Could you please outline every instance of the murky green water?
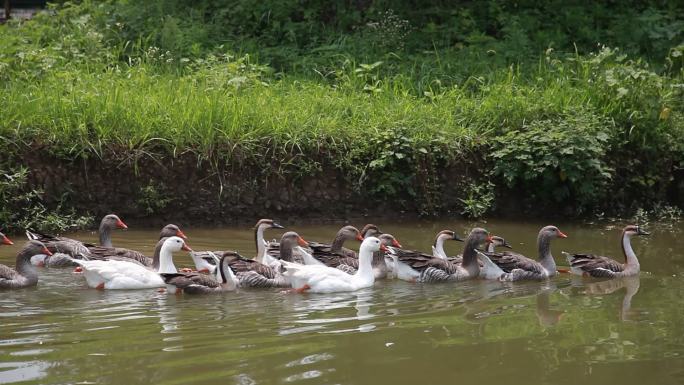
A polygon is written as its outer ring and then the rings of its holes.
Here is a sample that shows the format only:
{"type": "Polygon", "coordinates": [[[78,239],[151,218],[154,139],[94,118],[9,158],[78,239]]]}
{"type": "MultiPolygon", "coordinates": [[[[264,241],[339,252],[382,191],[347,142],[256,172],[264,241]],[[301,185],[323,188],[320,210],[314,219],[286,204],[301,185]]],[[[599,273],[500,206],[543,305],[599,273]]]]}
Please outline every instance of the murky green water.
{"type": "MultiPolygon", "coordinates": [[[[456,284],[424,285],[395,281],[378,282],[374,288],[350,294],[316,295],[281,294],[276,290],[245,290],[220,296],[175,297],[152,290],[102,292],[87,288],[84,278],[67,270],[43,270],[37,288],[0,293],[0,383],[87,384],[216,384],[327,383],[354,384],[458,383],[561,384],[672,384],[684,382],[684,239],[684,222],[672,227],[650,225],[651,238],[638,238],[633,243],[644,271],[639,279],[603,282],[574,279],[564,274],[548,282],[508,283],[474,281],[456,284]]],[[[619,228],[605,224],[589,225],[556,223],[570,238],[552,244],[557,261],[563,265],[560,251],[589,251],[619,256],[619,228]]],[[[254,234],[247,228],[204,229],[184,228],[193,249],[233,248],[252,256],[254,234]]],[[[435,232],[446,227],[465,233],[471,224],[459,222],[389,223],[379,221],[382,230],[393,233],[406,247],[429,250],[435,232]]],[[[544,223],[518,223],[493,221],[485,225],[490,231],[503,236],[520,252],[535,256],[536,232],[544,223]]],[[[114,244],[150,252],[159,230],[116,232],[114,244]]],[[[303,237],[313,240],[330,239],[339,226],[293,226],[303,237]]],[[[18,246],[0,248],[0,263],[11,263],[18,246]]],[[[190,258],[180,253],[175,259],[178,265],[191,265],[190,258]]],[[[463,243],[448,244],[450,254],[460,253],[463,243]]],[[[78,238],[95,241],[95,234],[74,234],[78,238]]],[[[279,236],[279,232],[268,232],[267,238],[279,236]]]]}

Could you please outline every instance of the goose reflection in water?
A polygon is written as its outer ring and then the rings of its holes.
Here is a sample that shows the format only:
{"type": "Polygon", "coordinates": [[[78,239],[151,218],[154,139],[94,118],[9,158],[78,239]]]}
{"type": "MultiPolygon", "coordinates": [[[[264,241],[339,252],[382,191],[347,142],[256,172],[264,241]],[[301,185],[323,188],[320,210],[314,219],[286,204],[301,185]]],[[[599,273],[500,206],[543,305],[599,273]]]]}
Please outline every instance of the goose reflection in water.
{"type": "Polygon", "coordinates": [[[642,321],[646,313],[639,310],[632,309],[632,299],[638,293],[640,285],[640,277],[638,276],[632,276],[593,282],[588,282],[579,278],[573,279],[573,290],[585,295],[608,295],[618,291],[624,287],[626,290],[621,304],[620,313],[620,320],[625,321],[642,321]]]}

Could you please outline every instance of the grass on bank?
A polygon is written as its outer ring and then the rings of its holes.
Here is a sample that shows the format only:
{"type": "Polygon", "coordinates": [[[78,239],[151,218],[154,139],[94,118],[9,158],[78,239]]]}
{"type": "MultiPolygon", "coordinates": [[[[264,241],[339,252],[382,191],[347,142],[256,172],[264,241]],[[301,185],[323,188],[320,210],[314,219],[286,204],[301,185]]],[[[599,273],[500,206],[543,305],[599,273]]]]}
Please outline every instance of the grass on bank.
{"type": "MultiPolygon", "coordinates": [[[[190,151],[202,159],[229,161],[235,158],[280,163],[303,173],[313,169],[322,156],[338,166],[354,181],[364,181],[363,192],[377,200],[414,199],[419,207],[436,197],[424,197],[416,187],[422,174],[437,175],[434,190],[440,190],[439,169],[467,158],[482,162],[461,199],[464,213],[480,217],[496,203],[493,195],[513,192],[552,204],[570,204],[582,212],[615,203],[628,207],[633,200],[664,201],[674,172],[684,167],[684,45],[673,46],[661,64],[654,65],[618,49],[603,47],[588,55],[551,49],[532,55],[509,37],[499,41],[489,38],[481,46],[473,39],[470,46],[407,52],[384,51],[371,60],[366,54],[360,59],[339,45],[311,50],[281,73],[245,54],[236,55],[222,46],[188,55],[157,48],[140,35],[130,40],[121,40],[118,24],[98,21],[104,17],[92,2],[77,6],[68,5],[52,15],[42,15],[29,22],[0,26],[0,103],[3,107],[0,128],[6,150],[39,143],[66,160],[142,150],[169,157],[190,151]]],[[[17,165],[4,160],[0,167],[9,170],[17,165]]]]}

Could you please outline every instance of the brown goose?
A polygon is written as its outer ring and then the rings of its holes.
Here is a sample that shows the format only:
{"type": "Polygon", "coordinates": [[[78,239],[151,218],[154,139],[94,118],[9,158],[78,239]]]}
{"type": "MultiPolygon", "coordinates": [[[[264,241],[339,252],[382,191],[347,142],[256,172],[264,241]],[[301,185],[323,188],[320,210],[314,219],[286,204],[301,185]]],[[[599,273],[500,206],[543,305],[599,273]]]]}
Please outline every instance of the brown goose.
{"type": "Polygon", "coordinates": [[[589,276],[599,278],[609,278],[633,276],[638,275],[640,271],[640,265],[638,259],[631,246],[631,238],[634,236],[646,236],[650,234],[637,225],[628,225],[623,230],[621,237],[621,245],[625,262],[623,263],[618,262],[608,257],[591,254],[574,254],[564,253],[571,267],[571,272],[576,275],[589,276]]]}
{"type": "MultiPolygon", "coordinates": [[[[42,242],[30,240],[24,246],[17,255],[15,265],[15,270],[5,265],[0,265],[0,289],[18,289],[37,285],[38,280],[38,275],[30,260],[33,255],[42,254],[51,255],[51,253],[42,242]]],[[[4,244],[6,238],[2,240],[4,244]]]]}
{"type": "Polygon", "coordinates": [[[475,250],[490,239],[490,235],[485,229],[479,228],[473,228],[465,241],[463,259],[463,263],[451,263],[446,259],[415,251],[408,251],[394,248],[390,248],[390,253],[394,262],[394,266],[393,273],[400,279],[415,282],[433,282],[458,281],[475,278],[480,275],[480,268],[475,250]]]}
{"type": "MultiPolygon", "coordinates": [[[[158,268],[158,260],[155,265],[154,258],[150,258],[138,251],[125,248],[98,246],[88,246],[89,255],[89,259],[98,260],[131,260],[136,261],[148,267],[158,268]]],[[[167,224],[160,232],[159,240],[161,240],[169,237],[176,236],[183,239],[187,239],[187,237],[177,225],[173,224],[167,224]]],[[[161,243],[158,242],[156,247],[157,249],[161,248],[161,243]]]]}
{"type": "Polygon", "coordinates": [[[0,244],[9,245],[13,245],[14,243],[4,234],[0,232],[0,244]]]}
{"type": "Polygon", "coordinates": [[[168,294],[179,294],[183,293],[190,294],[201,294],[218,293],[235,290],[240,283],[229,265],[229,259],[236,257],[240,257],[238,253],[231,251],[226,251],[220,259],[214,255],[211,257],[216,259],[218,268],[217,267],[215,276],[199,273],[164,273],[160,274],[166,284],[168,294]]]}
{"type": "Polygon", "coordinates": [[[567,235],[562,232],[555,226],[545,226],[539,231],[537,242],[539,257],[537,261],[531,259],[521,254],[507,251],[503,252],[485,252],[481,254],[487,257],[502,270],[502,274],[499,279],[503,281],[534,280],[542,280],[557,274],[556,264],[550,250],[550,246],[551,240],[558,238],[567,238],[567,235]]]}

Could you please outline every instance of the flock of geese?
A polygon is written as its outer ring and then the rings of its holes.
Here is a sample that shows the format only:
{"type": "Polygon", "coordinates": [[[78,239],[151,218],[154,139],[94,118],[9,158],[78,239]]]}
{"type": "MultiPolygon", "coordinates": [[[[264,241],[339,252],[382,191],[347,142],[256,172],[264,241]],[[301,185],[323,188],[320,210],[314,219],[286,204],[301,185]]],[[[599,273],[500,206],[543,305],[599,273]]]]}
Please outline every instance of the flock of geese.
{"type": "MultiPolygon", "coordinates": [[[[471,279],[484,279],[505,281],[544,280],[561,272],[594,277],[609,278],[639,275],[639,261],[631,246],[631,237],[649,234],[636,224],[623,228],[621,239],[624,262],[593,254],[566,254],[569,268],[558,268],[551,253],[551,240],[568,237],[555,226],[545,226],[539,232],[537,240],[538,257],[533,259],[511,251],[497,251],[496,247],[511,248],[504,238],[493,235],[483,228],[473,228],[464,240],[451,230],[440,231],[436,236],[430,253],[404,249],[394,236],[381,232],[377,225],[368,224],[360,230],[352,226],[345,226],[340,229],[331,243],[307,242],[294,231],[285,232],[279,242],[264,240],[265,230],[284,227],[270,219],[260,219],[255,226],[256,255],[254,259],[246,258],[234,251],[193,251],[186,242],[187,237],[177,225],[169,224],[162,229],[152,258],[137,251],[112,246],[111,231],[128,228],[117,215],[109,214],[102,219],[99,229],[99,245],[88,244],[74,239],[27,231],[28,240],[17,255],[15,269],[0,264],[0,289],[18,289],[38,285],[38,272],[35,266],[48,268],[71,267],[83,274],[88,286],[98,289],[130,289],[163,288],[170,294],[199,294],[232,291],[240,287],[267,288],[272,287],[287,288],[295,292],[327,293],[353,291],[373,286],[376,280],[392,278],[421,283],[454,282],[471,279]],[[196,269],[176,269],[172,255],[182,250],[189,252],[196,269]],[[444,250],[444,242],[452,240],[464,242],[463,255],[449,257],[444,250]],[[346,241],[361,241],[359,254],[343,246],[346,241]]],[[[0,244],[13,245],[12,241],[0,232],[0,244]]]]}

